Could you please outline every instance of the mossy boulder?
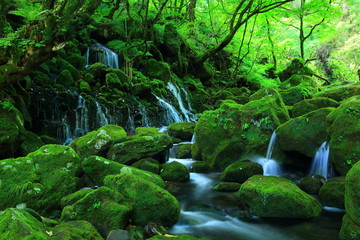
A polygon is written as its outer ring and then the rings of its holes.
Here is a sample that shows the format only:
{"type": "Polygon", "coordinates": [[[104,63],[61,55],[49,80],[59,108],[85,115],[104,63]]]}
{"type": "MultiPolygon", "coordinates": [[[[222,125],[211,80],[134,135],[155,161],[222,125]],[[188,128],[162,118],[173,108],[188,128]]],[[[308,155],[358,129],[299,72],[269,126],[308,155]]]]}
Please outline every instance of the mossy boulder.
{"type": "Polygon", "coordinates": [[[110,68],[105,65],[102,63],[98,62],[91,65],[88,69],[88,71],[94,78],[99,79],[105,79],[108,72],[110,72],[110,68]]]}
{"type": "Polygon", "coordinates": [[[314,97],[325,97],[333,99],[339,102],[347,99],[353,96],[360,95],[360,84],[347,84],[349,85],[327,87],[320,92],[314,95],[314,97]]]}
{"type": "Polygon", "coordinates": [[[155,174],[159,174],[160,170],[160,166],[158,161],[152,158],[146,158],[138,161],[133,164],[132,165],[132,166],[137,168],[140,169],[151,172],[155,174]]]}
{"type": "Polygon", "coordinates": [[[69,87],[74,85],[74,81],[73,77],[70,72],[70,71],[66,69],[62,71],[61,71],[59,75],[57,77],[56,82],[66,87],[69,87]]]}
{"type": "Polygon", "coordinates": [[[31,74],[33,74],[32,78],[33,82],[34,82],[39,85],[44,86],[49,86],[53,84],[53,82],[49,76],[49,75],[40,71],[36,71],[31,74]]]}
{"type": "Polygon", "coordinates": [[[190,122],[184,122],[182,123],[173,123],[168,126],[168,133],[171,137],[178,138],[184,141],[190,141],[192,138],[194,132],[195,124],[196,123],[190,122]]]}
{"type": "Polygon", "coordinates": [[[44,225],[37,219],[29,213],[23,210],[13,208],[9,208],[4,211],[0,213],[0,231],[1,239],[25,239],[48,240],[50,236],[46,234],[46,229],[44,225]]]}
{"type": "Polygon", "coordinates": [[[288,79],[293,75],[299,75],[299,74],[303,75],[312,76],[314,73],[310,68],[306,67],[303,59],[299,58],[294,58],[287,68],[284,70],[278,73],[278,75],[280,79],[282,82],[288,79]]]}
{"type": "Polygon", "coordinates": [[[122,127],[115,125],[105,125],[98,129],[98,130],[87,133],[86,135],[78,138],[71,142],[69,146],[75,150],[82,158],[87,157],[93,155],[97,155],[104,156],[110,147],[116,143],[124,141],[126,137],[126,132],[122,127]]]}
{"type": "Polygon", "coordinates": [[[24,141],[20,146],[20,150],[22,155],[25,156],[28,154],[37,150],[44,145],[45,145],[44,143],[39,136],[34,133],[29,131],[25,131],[24,133],[24,137],[25,137],[24,141]]]}
{"type": "Polygon", "coordinates": [[[242,157],[248,154],[265,154],[270,136],[274,130],[281,124],[289,120],[288,112],[278,92],[274,89],[262,89],[251,96],[251,101],[245,105],[241,105],[229,100],[223,102],[219,108],[213,111],[205,111],[201,116],[196,125],[195,130],[196,140],[192,147],[192,154],[194,159],[201,159],[207,162],[214,169],[223,169],[230,164],[242,157]]]}
{"type": "Polygon", "coordinates": [[[84,172],[87,177],[91,179],[93,183],[100,186],[104,185],[104,180],[107,175],[110,175],[122,173],[130,173],[140,177],[157,185],[161,187],[165,187],[165,184],[161,177],[154,173],[138,169],[139,168],[132,167],[97,156],[93,156],[86,158],[82,161],[81,165],[84,172]]]}
{"type": "Polygon", "coordinates": [[[100,234],[99,234],[91,223],[87,221],[80,220],[78,221],[71,221],[63,223],[60,224],[56,226],[50,231],[49,230],[49,234],[52,234],[50,239],[61,240],[103,240],[103,239],[100,234]]]}
{"type": "Polygon", "coordinates": [[[14,159],[8,159],[0,161],[0,172],[1,178],[0,193],[0,208],[4,209],[8,207],[13,207],[21,203],[26,203],[28,207],[38,211],[43,214],[60,209],[60,202],[61,198],[75,191],[78,180],[76,176],[80,168],[80,159],[74,150],[66,146],[60,145],[46,145],[25,157],[14,159]]]}
{"type": "Polygon", "coordinates": [[[159,129],[155,127],[137,127],[135,130],[136,135],[146,135],[154,133],[155,134],[159,132],[159,129]]]}
{"type": "Polygon", "coordinates": [[[168,226],[175,224],[178,220],[180,213],[180,205],[176,198],[168,192],[155,184],[133,174],[127,173],[128,174],[112,175],[107,176],[104,181],[106,186],[120,192],[130,204],[133,209],[131,216],[131,222],[134,224],[144,226],[150,222],[154,222],[168,226]]]}
{"type": "Polygon", "coordinates": [[[88,188],[83,188],[71,194],[66,196],[61,199],[61,205],[64,209],[65,206],[72,205],[84,197],[89,193],[95,190],[96,189],[88,188]]]}
{"type": "Polygon", "coordinates": [[[100,188],[90,192],[70,206],[66,206],[63,210],[61,216],[61,221],[85,220],[90,222],[98,231],[105,238],[111,230],[120,229],[124,229],[128,225],[131,209],[126,202],[122,195],[116,191],[110,189],[106,187],[100,187],[100,188]]]}
{"type": "Polygon", "coordinates": [[[332,164],[333,163],[336,171],[342,175],[346,175],[346,174],[354,164],[360,160],[360,96],[355,96],[341,103],[341,106],[334,111],[328,115],[327,120],[329,125],[327,132],[330,138],[329,144],[331,153],[329,157],[332,164]]]}
{"type": "Polygon", "coordinates": [[[327,117],[335,108],[322,108],[293,119],[279,126],[276,131],[277,137],[277,142],[281,149],[286,152],[296,151],[309,157],[312,158],[317,150],[323,142],[327,140],[327,136],[326,132],[327,128],[327,117]]]}
{"type": "Polygon", "coordinates": [[[91,90],[91,88],[88,82],[81,80],[80,80],[78,84],[79,84],[79,91],[82,92],[90,92],[91,90]]]}
{"type": "Polygon", "coordinates": [[[161,162],[165,161],[167,151],[172,146],[171,138],[167,135],[163,133],[152,133],[152,134],[140,136],[135,136],[128,140],[121,143],[116,144],[111,147],[107,153],[107,158],[113,161],[125,164],[130,165],[141,159],[148,157],[151,157],[161,162]]]}
{"type": "Polygon", "coordinates": [[[292,109],[292,114],[291,114],[293,118],[303,115],[315,110],[322,108],[331,107],[336,108],[340,105],[339,104],[338,102],[332,99],[323,97],[318,97],[310,99],[306,99],[295,104],[292,109]]]}
{"type": "Polygon", "coordinates": [[[152,78],[159,79],[165,82],[167,82],[170,80],[171,72],[170,67],[167,63],[163,62],[159,62],[154,59],[150,59],[142,63],[143,64],[144,74],[149,77],[152,78]]]}
{"type": "Polygon", "coordinates": [[[300,180],[299,186],[301,189],[309,194],[316,195],[319,193],[320,189],[323,185],[326,180],[323,176],[317,175],[312,175],[314,176],[309,176],[305,177],[300,180]]]}
{"type": "Polygon", "coordinates": [[[236,192],[240,189],[241,185],[240,183],[232,182],[221,182],[219,183],[213,187],[213,190],[221,192],[236,192]]]}
{"type": "Polygon", "coordinates": [[[245,182],[248,178],[254,175],[262,175],[263,173],[263,169],[261,165],[260,164],[249,161],[237,161],[232,164],[226,167],[224,171],[221,173],[220,178],[221,181],[232,182],[236,182],[241,183],[245,182]]]}
{"type": "Polygon", "coordinates": [[[111,72],[107,74],[106,75],[106,86],[111,89],[113,88],[120,89],[121,89],[122,84],[121,83],[120,79],[116,73],[112,72],[111,72]]]}
{"type": "Polygon", "coordinates": [[[191,158],[192,156],[191,152],[192,144],[179,144],[177,147],[177,148],[176,152],[175,157],[179,159],[184,159],[191,158]]]}
{"type": "Polygon", "coordinates": [[[250,177],[245,183],[243,183],[240,189],[237,193],[237,197],[244,203],[248,205],[253,213],[261,217],[292,218],[309,218],[318,216],[322,210],[322,206],[317,200],[301,190],[290,180],[279,177],[255,175],[257,176],[250,177]]]}
{"type": "Polygon", "coordinates": [[[319,197],[322,203],[327,206],[340,208],[344,209],[345,207],[345,178],[343,177],[338,177],[327,180],[325,183],[321,188],[319,193],[319,197]]]}
{"type": "Polygon", "coordinates": [[[191,170],[192,172],[201,173],[206,173],[211,172],[211,168],[208,162],[202,161],[198,161],[194,163],[191,166],[191,170]]]}
{"type": "Polygon", "coordinates": [[[22,115],[10,102],[6,101],[0,101],[0,159],[8,157],[12,157],[24,140],[24,135],[25,131],[24,126],[24,120],[22,115]]]}
{"type": "Polygon", "coordinates": [[[360,235],[360,183],[359,179],[360,173],[360,162],[357,162],[348,172],[345,178],[345,206],[346,214],[343,218],[342,226],[339,237],[340,240],[359,239],[360,235]]]}
{"type": "Polygon", "coordinates": [[[174,162],[164,164],[161,166],[160,175],[163,179],[165,181],[180,182],[184,182],[189,180],[190,178],[189,169],[188,171],[187,167],[180,163],[175,161],[172,161],[174,162]]]}

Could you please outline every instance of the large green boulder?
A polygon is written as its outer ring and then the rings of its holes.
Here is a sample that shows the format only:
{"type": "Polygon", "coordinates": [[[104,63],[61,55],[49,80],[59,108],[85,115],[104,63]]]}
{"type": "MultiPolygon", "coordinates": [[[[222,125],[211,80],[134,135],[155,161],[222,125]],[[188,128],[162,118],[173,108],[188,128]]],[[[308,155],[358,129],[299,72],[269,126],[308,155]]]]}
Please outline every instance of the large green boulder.
{"type": "Polygon", "coordinates": [[[75,191],[79,179],[75,176],[79,173],[80,167],[80,159],[74,150],[67,146],[59,145],[46,145],[25,157],[14,159],[8,159],[0,161],[0,174],[1,178],[0,191],[0,209],[4,209],[8,207],[14,207],[18,204],[25,203],[28,207],[40,212],[42,214],[50,214],[50,211],[60,209],[60,202],[61,198],[75,191]]]}
{"type": "Polygon", "coordinates": [[[279,177],[255,175],[256,176],[251,177],[244,183],[242,185],[240,189],[237,193],[237,196],[241,202],[247,204],[255,215],[262,217],[291,218],[309,218],[318,216],[322,210],[322,206],[317,200],[301,190],[296,184],[289,180],[279,177]]]}
{"type": "Polygon", "coordinates": [[[128,140],[114,145],[110,148],[107,154],[107,158],[113,161],[125,164],[130,165],[143,158],[151,157],[161,162],[165,162],[166,155],[168,150],[172,144],[171,138],[167,135],[159,132],[160,133],[150,133],[147,135],[135,136],[128,140]]]}
{"type": "Polygon", "coordinates": [[[314,97],[325,97],[333,99],[339,102],[347,99],[353,96],[360,95],[360,84],[347,84],[349,85],[337,86],[329,87],[324,89],[320,92],[314,95],[314,97]]]}
{"type": "Polygon", "coordinates": [[[359,179],[360,173],[360,161],[353,166],[347,174],[345,178],[345,206],[346,214],[343,218],[342,226],[339,237],[340,240],[352,240],[359,239],[360,235],[360,177],[359,179]]]}
{"type": "Polygon", "coordinates": [[[288,79],[293,75],[303,75],[312,76],[314,73],[311,69],[305,66],[305,63],[303,59],[299,58],[293,58],[291,62],[287,67],[287,68],[282,71],[278,73],[278,75],[281,81],[282,82],[288,79]]]}
{"type": "Polygon", "coordinates": [[[222,172],[220,176],[220,180],[228,182],[236,182],[241,183],[245,182],[248,178],[254,175],[262,175],[263,173],[263,169],[261,165],[260,164],[249,161],[236,161],[236,162],[226,167],[224,171],[222,172]]]}
{"type": "Polygon", "coordinates": [[[146,226],[150,222],[154,222],[168,226],[174,225],[178,221],[180,213],[180,205],[176,198],[168,192],[155,184],[133,174],[127,173],[128,174],[112,175],[107,176],[104,181],[106,186],[120,192],[125,198],[133,209],[131,216],[131,222],[136,225],[146,226]]]}
{"type": "Polygon", "coordinates": [[[72,75],[69,70],[65,69],[66,70],[61,71],[56,80],[56,82],[66,87],[69,87],[74,85],[74,80],[72,75]]]}
{"type": "Polygon", "coordinates": [[[306,114],[310,112],[321,108],[332,107],[336,108],[340,105],[339,104],[338,102],[332,99],[323,97],[318,97],[310,99],[306,99],[295,104],[292,109],[292,116],[293,118],[306,114]]]}
{"type": "Polygon", "coordinates": [[[39,136],[34,133],[29,131],[25,131],[24,133],[24,137],[25,137],[24,141],[20,146],[20,151],[23,156],[25,156],[28,154],[37,150],[44,145],[45,145],[44,143],[39,136]]]}
{"type": "Polygon", "coordinates": [[[84,172],[87,177],[90,178],[93,183],[100,186],[104,184],[104,180],[107,175],[112,175],[121,173],[131,173],[138,176],[159,186],[163,188],[165,184],[161,177],[154,173],[138,169],[139,168],[132,167],[116,162],[97,156],[93,156],[86,158],[82,161],[81,165],[84,172]]]}
{"type": "Polygon", "coordinates": [[[160,169],[160,165],[158,161],[152,158],[145,158],[138,161],[131,165],[132,166],[137,168],[140,169],[151,172],[155,174],[159,174],[160,169]]]}
{"type": "Polygon", "coordinates": [[[71,142],[69,146],[75,150],[79,154],[81,158],[83,158],[94,155],[104,156],[110,147],[115,144],[125,140],[126,136],[126,132],[122,127],[115,125],[105,125],[98,129],[98,130],[87,133],[86,135],[78,138],[71,142]]]}
{"type": "Polygon", "coordinates": [[[330,125],[327,132],[331,140],[330,140],[329,144],[331,153],[329,157],[332,164],[333,163],[336,170],[338,172],[342,175],[346,175],[346,174],[354,164],[360,160],[360,96],[355,96],[341,103],[341,106],[334,111],[328,115],[327,120],[330,125]]]}
{"type": "Polygon", "coordinates": [[[223,102],[219,108],[213,111],[205,111],[201,116],[195,127],[196,140],[192,147],[192,154],[194,159],[201,159],[207,162],[214,169],[223,169],[230,164],[242,157],[249,154],[265,154],[270,137],[273,131],[281,124],[289,120],[288,112],[278,92],[274,89],[261,89],[250,97],[251,101],[245,105],[241,105],[229,100],[223,102]]]}
{"type": "Polygon", "coordinates": [[[309,194],[316,195],[318,194],[325,181],[326,181],[324,177],[320,175],[311,175],[313,176],[308,176],[301,179],[299,185],[299,186],[301,189],[309,194]]]}
{"type": "Polygon", "coordinates": [[[177,149],[175,154],[175,158],[182,159],[187,159],[192,157],[191,151],[192,145],[193,144],[179,144],[177,147],[177,149]]]}
{"type": "Polygon", "coordinates": [[[188,181],[190,178],[190,174],[188,168],[182,164],[176,161],[172,161],[174,162],[164,164],[161,166],[160,175],[163,179],[164,181],[183,182],[188,181]]]}
{"type": "Polygon", "coordinates": [[[344,209],[345,207],[345,181],[344,177],[336,177],[326,181],[324,185],[320,188],[319,197],[322,203],[327,206],[340,208],[344,209]]]}
{"type": "Polygon", "coordinates": [[[159,79],[165,82],[167,82],[170,80],[171,74],[170,66],[166,63],[164,62],[159,62],[154,59],[150,59],[144,62],[143,61],[143,66],[144,74],[149,77],[152,78],[159,79]]]}
{"type": "Polygon", "coordinates": [[[103,240],[103,239],[100,234],[99,234],[91,223],[87,221],[80,220],[78,221],[71,221],[63,223],[60,224],[56,226],[50,231],[48,231],[48,234],[52,236],[51,237],[50,239],[59,240],[103,240]]]}
{"type": "Polygon", "coordinates": [[[0,159],[8,157],[12,157],[24,140],[24,135],[25,131],[24,126],[24,120],[22,115],[10,102],[4,101],[0,101],[0,159]]]}
{"type": "Polygon", "coordinates": [[[240,183],[234,182],[221,182],[219,183],[213,187],[213,190],[221,192],[236,192],[240,189],[241,185],[240,183]]]}
{"type": "Polygon", "coordinates": [[[326,120],[328,115],[335,109],[333,108],[322,108],[296,118],[294,118],[287,122],[279,126],[276,131],[277,137],[277,142],[280,147],[283,151],[288,152],[295,151],[312,158],[317,150],[323,142],[327,140],[327,133],[326,135],[327,125],[326,120]]]}
{"type": "Polygon", "coordinates": [[[190,122],[184,122],[182,123],[173,123],[168,126],[168,133],[171,137],[178,138],[184,141],[190,141],[192,138],[194,132],[195,124],[196,123],[190,122]]]}
{"type": "Polygon", "coordinates": [[[119,193],[106,187],[100,187],[100,188],[90,192],[80,199],[73,204],[65,207],[62,212],[61,217],[61,221],[85,220],[90,222],[97,230],[103,237],[106,237],[111,230],[120,229],[124,229],[128,225],[129,221],[129,217],[131,209],[126,202],[123,196],[119,193]]]}

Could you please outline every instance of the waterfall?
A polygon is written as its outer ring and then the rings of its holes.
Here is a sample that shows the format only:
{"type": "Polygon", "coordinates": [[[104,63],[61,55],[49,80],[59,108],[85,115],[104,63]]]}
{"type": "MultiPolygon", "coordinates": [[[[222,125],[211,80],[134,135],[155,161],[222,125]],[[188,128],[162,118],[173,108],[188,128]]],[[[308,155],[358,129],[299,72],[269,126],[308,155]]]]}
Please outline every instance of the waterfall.
{"type": "Polygon", "coordinates": [[[262,165],[264,173],[263,175],[268,176],[279,176],[283,175],[282,171],[280,166],[275,160],[271,159],[276,140],[276,132],[274,131],[271,136],[268,146],[266,156],[265,158],[259,158],[254,162],[260,163],[258,164],[262,165]]]}
{"type": "Polygon", "coordinates": [[[158,101],[161,108],[162,107],[165,111],[165,117],[164,115],[165,123],[166,125],[176,122],[184,122],[183,118],[179,112],[178,112],[174,106],[167,102],[163,99],[159,97],[154,94],[154,95],[158,101]]]}
{"type": "Polygon", "coordinates": [[[330,148],[329,150],[329,144],[325,141],[319,148],[316,152],[314,157],[310,171],[309,175],[320,175],[324,177],[327,179],[332,176],[331,169],[331,167],[328,161],[330,148]]]}
{"type": "Polygon", "coordinates": [[[191,113],[191,107],[188,94],[184,88],[182,88],[183,93],[184,92],[186,100],[187,100],[187,107],[185,107],[185,105],[180,93],[178,89],[172,82],[168,82],[168,83],[167,87],[176,99],[177,99],[180,109],[184,116],[187,122],[196,121],[196,119],[195,115],[191,113]]]}
{"type": "Polygon", "coordinates": [[[107,124],[109,124],[109,121],[105,113],[103,112],[102,107],[104,107],[105,108],[105,112],[108,112],[106,108],[100,104],[96,99],[93,99],[96,105],[96,119],[97,127],[101,127],[107,124]]]}
{"type": "Polygon", "coordinates": [[[115,69],[119,69],[119,67],[118,54],[117,54],[99,43],[97,43],[88,48],[85,55],[86,61],[86,67],[88,67],[92,64],[97,62],[101,62],[105,65],[115,69]]]}
{"type": "Polygon", "coordinates": [[[138,106],[138,111],[141,116],[142,120],[142,126],[147,127],[152,126],[152,124],[150,118],[149,119],[147,111],[144,105],[139,101],[135,98],[133,99],[137,102],[138,106]]]}
{"type": "Polygon", "coordinates": [[[136,128],[135,125],[135,121],[134,117],[131,113],[131,111],[129,107],[128,110],[128,122],[129,126],[128,127],[131,131],[135,132],[136,128]]]}
{"type": "Polygon", "coordinates": [[[86,100],[80,95],[79,94],[78,100],[78,104],[76,110],[75,108],[76,121],[74,133],[74,137],[77,137],[82,136],[89,132],[89,124],[88,109],[86,105],[86,100]]]}

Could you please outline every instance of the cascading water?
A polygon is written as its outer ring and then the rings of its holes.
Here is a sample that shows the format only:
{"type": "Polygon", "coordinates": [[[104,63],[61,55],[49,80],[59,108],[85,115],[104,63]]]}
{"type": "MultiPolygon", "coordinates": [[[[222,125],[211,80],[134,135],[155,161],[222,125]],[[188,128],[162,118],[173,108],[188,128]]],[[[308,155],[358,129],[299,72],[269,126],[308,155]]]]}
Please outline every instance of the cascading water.
{"type": "MultiPolygon", "coordinates": [[[[105,126],[103,125],[109,124],[109,121],[106,115],[102,109],[102,107],[100,103],[94,99],[93,99],[96,105],[96,119],[98,127],[105,126]]],[[[104,111],[107,112],[107,109],[104,111]]]]}
{"type": "Polygon", "coordinates": [[[315,154],[310,171],[309,175],[320,175],[324,177],[327,179],[332,176],[332,170],[330,165],[328,161],[330,149],[329,144],[325,141],[319,148],[315,154]]]}
{"type": "Polygon", "coordinates": [[[76,110],[75,108],[76,120],[75,129],[73,134],[74,138],[85,135],[85,134],[89,132],[89,124],[88,109],[86,105],[86,101],[80,94],[78,97],[78,104],[76,110]]]}
{"type": "Polygon", "coordinates": [[[189,122],[196,121],[196,119],[195,115],[191,113],[191,107],[188,94],[187,94],[186,90],[182,88],[182,91],[185,92],[185,97],[187,101],[188,105],[186,108],[184,102],[181,96],[181,94],[177,87],[171,82],[168,82],[167,88],[168,88],[173,95],[177,100],[181,111],[183,114],[185,118],[185,121],[189,122]]]}
{"type": "Polygon", "coordinates": [[[119,69],[119,67],[118,54],[117,54],[99,43],[97,43],[88,48],[86,54],[85,53],[86,63],[86,67],[88,67],[92,64],[98,62],[102,62],[103,64],[115,69],[119,69]]]}
{"type": "Polygon", "coordinates": [[[265,158],[259,158],[255,161],[261,165],[262,165],[264,173],[263,175],[268,176],[279,176],[283,175],[282,171],[280,166],[275,160],[271,159],[272,155],[276,140],[276,132],[274,131],[270,139],[270,142],[269,142],[267,151],[266,156],[265,158]]]}
{"type": "Polygon", "coordinates": [[[165,122],[163,123],[168,125],[172,123],[179,122],[184,122],[184,120],[181,114],[178,112],[174,106],[167,102],[163,99],[153,94],[155,96],[159,103],[160,107],[162,107],[165,111],[164,120],[165,122]]]}
{"type": "Polygon", "coordinates": [[[142,125],[143,127],[147,127],[152,126],[152,123],[149,117],[148,118],[148,114],[145,106],[139,101],[135,98],[134,99],[135,101],[138,105],[138,111],[141,116],[142,125]]]}

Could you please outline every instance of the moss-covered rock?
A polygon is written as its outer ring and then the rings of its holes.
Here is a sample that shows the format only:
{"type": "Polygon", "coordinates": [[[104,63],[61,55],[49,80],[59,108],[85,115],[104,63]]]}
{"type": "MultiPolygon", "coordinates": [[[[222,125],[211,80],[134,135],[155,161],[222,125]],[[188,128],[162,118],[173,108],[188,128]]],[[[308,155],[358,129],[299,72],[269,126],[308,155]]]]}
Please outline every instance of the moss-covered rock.
{"type": "Polygon", "coordinates": [[[82,158],[87,157],[93,155],[98,155],[102,156],[106,154],[107,150],[113,145],[120,142],[124,141],[126,137],[126,132],[122,127],[115,125],[105,125],[98,129],[98,130],[87,133],[86,135],[78,138],[71,142],[69,146],[75,150],[82,158]]]}
{"type": "Polygon", "coordinates": [[[195,124],[196,123],[188,122],[184,122],[182,123],[173,123],[168,126],[168,134],[172,137],[178,138],[184,141],[190,141],[192,138],[194,132],[195,124]]]}
{"type": "Polygon", "coordinates": [[[192,148],[192,154],[194,159],[201,159],[209,163],[212,168],[219,169],[223,169],[227,166],[245,155],[253,153],[261,154],[266,152],[267,147],[270,136],[274,130],[282,123],[286,122],[289,118],[288,112],[278,92],[273,89],[263,89],[251,96],[251,101],[244,105],[240,105],[230,100],[225,101],[221,104],[220,108],[214,111],[205,111],[201,116],[195,127],[196,140],[192,148]]]}
{"type": "Polygon", "coordinates": [[[159,174],[160,170],[160,166],[158,161],[152,158],[146,158],[138,161],[133,164],[132,165],[132,166],[137,168],[140,169],[151,172],[155,174],[159,174]]]}
{"type": "Polygon", "coordinates": [[[329,157],[331,162],[334,164],[336,171],[340,173],[341,175],[345,175],[354,164],[360,160],[360,96],[355,96],[343,102],[340,107],[327,116],[327,120],[330,126],[327,132],[331,139],[329,143],[331,153],[329,157]]]}
{"type": "Polygon", "coordinates": [[[35,71],[34,73],[33,71],[32,81],[41,86],[49,86],[54,83],[53,82],[50,78],[49,75],[40,71],[35,71]]]}
{"type": "Polygon", "coordinates": [[[144,226],[150,222],[154,222],[162,224],[166,226],[171,226],[177,222],[180,214],[180,206],[175,197],[170,194],[170,193],[151,182],[147,181],[142,178],[129,173],[125,174],[107,176],[104,181],[106,186],[120,192],[133,208],[131,215],[131,223],[144,226]]]}
{"type": "Polygon", "coordinates": [[[1,178],[0,193],[0,208],[4,209],[8,207],[13,207],[21,203],[26,203],[28,207],[40,212],[41,214],[50,213],[50,211],[59,209],[61,198],[75,191],[78,180],[75,176],[78,172],[80,168],[80,161],[79,157],[74,150],[66,146],[58,145],[46,145],[25,157],[14,159],[8,159],[0,161],[0,172],[1,178]]]}
{"type": "Polygon", "coordinates": [[[262,175],[263,173],[263,169],[261,165],[260,164],[249,161],[236,161],[236,162],[226,167],[225,169],[220,176],[220,180],[230,182],[236,182],[241,183],[245,182],[248,178],[254,175],[262,175]]]}
{"type": "Polygon", "coordinates": [[[101,236],[90,222],[86,221],[70,221],[68,222],[62,223],[56,226],[50,231],[48,231],[48,234],[51,235],[50,239],[61,240],[104,240],[101,236]]]}
{"type": "Polygon", "coordinates": [[[95,184],[100,186],[104,184],[104,180],[107,175],[111,175],[121,173],[131,173],[140,177],[157,185],[161,187],[165,187],[165,184],[161,177],[151,172],[146,171],[133,167],[128,166],[97,156],[93,156],[86,158],[82,161],[81,165],[84,172],[86,176],[90,178],[93,182],[95,184]]]}
{"type": "Polygon", "coordinates": [[[347,174],[345,180],[345,207],[347,215],[358,225],[360,226],[360,183],[359,179],[360,169],[360,162],[356,163],[347,174]]]}
{"type": "Polygon", "coordinates": [[[293,118],[303,115],[315,110],[322,108],[331,107],[336,108],[340,105],[339,104],[338,102],[332,99],[323,97],[318,97],[310,99],[306,99],[295,104],[292,109],[292,114],[291,114],[293,118]]]}
{"type": "Polygon", "coordinates": [[[20,150],[22,155],[25,156],[28,154],[37,150],[44,145],[45,145],[41,138],[34,133],[29,131],[25,131],[24,133],[24,137],[25,137],[24,141],[20,146],[20,150]]]}
{"type": "Polygon", "coordinates": [[[323,204],[331,207],[335,207],[344,209],[345,207],[345,203],[344,205],[345,199],[345,181],[344,177],[338,177],[327,180],[325,183],[321,188],[319,193],[319,197],[321,201],[323,204]]]}
{"type": "Polygon", "coordinates": [[[120,229],[124,229],[128,225],[129,221],[129,217],[131,209],[126,202],[122,195],[116,191],[110,189],[106,187],[100,187],[100,188],[90,192],[70,206],[66,206],[63,210],[61,216],[61,221],[85,220],[91,222],[92,224],[98,231],[103,237],[106,237],[111,230],[120,229]]]}
{"type": "Polygon", "coordinates": [[[150,134],[155,133],[155,134],[159,132],[159,129],[155,127],[137,127],[135,130],[136,135],[146,135],[150,134]]]}
{"type": "Polygon", "coordinates": [[[179,159],[184,159],[191,158],[192,156],[191,152],[192,144],[179,144],[177,147],[177,148],[176,152],[175,157],[179,159]]]}
{"type": "Polygon", "coordinates": [[[327,140],[327,133],[326,135],[327,125],[326,120],[328,115],[335,109],[333,108],[322,108],[301,116],[293,119],[279,126],[276,131],[277,137],[277,141],[280,147],[284,151],[295,151],[305,155],[312,158],[319,147],[323,142],[327,140]]]}
{"type": "Polygon", "coordinates": [[[94,78],[99,79],[105,79],[107,73],[110,72],[110,68],[105,65],[102,63],[98,62],[91,65],[88,69],[88,71],[94,78]]]}
{"type": "Polygon", "coordinates": [[[314,176],[309,176],[305,177],[300,180],[299,186],[301,189],[309,194],[316,195],[319,193],[320,189],[323,185],[325,181],[326,181],[324,177],[319,175],[312,175],[314,176]]]}
{"type": "Polygon", "coordinates": [[[329,87],[324,89],[320,92],[314,95],[314,97],[325,97],[333,99],[339,102],[347,99],[353,96],[360,95],[360,84],[348,84],[350,85],[337,86],[329,87]]]}
{"type": "Polygon", "coordinates": [[[78,84],[79,84],[79,91],[82,92],[90,92],[91,90],[90,84],[88,82],[81,80],[80,80],[78,84]]]}
{"type": "Polygon", "coordinates": [[[341,229],[339,235],[339,240],[356,240],[360,239],[360,225],[355,223],[349,216],[348,214],[345,214],[342,220],[342,224],[341,229]]]}
{"type": "Polygon", "coordinates": [[[94,189],[88,188],[83,188],[71,194],[66,196],[61,199],[61,206],[64,207],[70,205],[72,205],[76,202],[84,197],[89,193],[93,191],[94,191],[94,189]]]}
{"type": "Polygon", "coordinates": [[[12,157],[24,140],[24,135],[25,131],[24,126],[24,120],[22,115],[10,102],[6,101],[0,101],[0,159],[8,157],[12,157]]]}
{"type": "Polygon", "coordinates": [[[309,218],[318,216],[322,209],[321,204],[314,198],[304,192],[291,181],[283,178],[270,176],[263,176],[257,175],[248,179],[241,187],[237,194],[237,196],[241,201],[249,206],[253,213],[261,217],[293,218],[309,218]]]}
{"type": "Polygon", "coordinates": [[[175,161],[172,161],[174,162],[164,164],[161,166],[160,175],[165,181],[181,182],[188,181],[190,178],[189,169],[188,171],[187,167],[180,163],[175,161]]]}
{"type": "Polygon", "coordinates": [[[70,72],[70,71],[66,69],[62,71],[61,71],[59,75],[57,77],[56,82],[66,87],[69,87],[74,85],[74,81],[73,77],[70,72]]]}
{"type": "Polygon", "coordinates": [[[161,162],[165,161],[166,154],[171,145],[172,145],[171,138],[167,135],[163,133],[152,133],[152,134],[141,136],[135,136],[128,140],[124,142],[113,145],[109,150],[107,154],[107,158],[114,161],[125,164],[130,165],[141,159],[148,157],[151,157],[161,162]]]}
{"type": "Polygon", "coordinates": [[[170,80],[171,72],[170,67],[167,63],[163,62],[159,62],[154,59],[150,59],[146,61],[145,61],[143,65],[143,67],[145,75],[151,78],[154,78],[159,79],[165,82],[167,82],[170,80]]]}
{"type": "Polygon", "coordinates": [[[50,238],[46,231],[47,230],[43,224],[33,216],[29,213],[23,210],[13,208],[9,208],[4,211],[0,213],[0,231],[1,239],[26,239],[46,240],[50,238]]]}
{"type": "Polygon", "coordinates": [[[298,75],[303,75],[312,76],[314,73],[310,68],[306,67],[303,59],[299,58],[294,58],[287,68],[284,70],[278,73],[278,75],[280,79],[282,82],[286,80],[295,74],[298,75]]]}
{"type": "Polygon", "coordinates": [[[240,189],[241,185],[240,183],[232,182],[221,182],[219,183],[213,187],[213,190],[221,192],[236,192],[240,189]]]}

